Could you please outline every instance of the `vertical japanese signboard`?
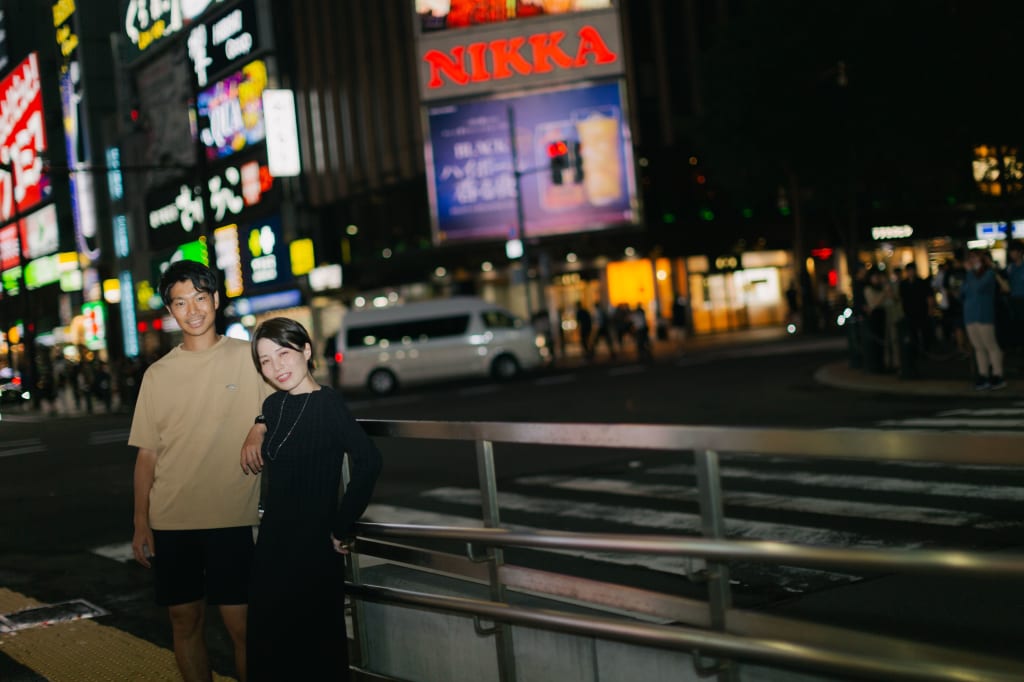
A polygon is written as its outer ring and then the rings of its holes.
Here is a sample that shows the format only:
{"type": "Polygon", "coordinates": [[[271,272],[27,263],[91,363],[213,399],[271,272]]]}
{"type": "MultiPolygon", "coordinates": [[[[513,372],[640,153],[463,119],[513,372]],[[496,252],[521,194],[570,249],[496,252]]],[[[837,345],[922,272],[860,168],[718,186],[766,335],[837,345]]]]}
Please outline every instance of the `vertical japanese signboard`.
{"type": "Polygon", "coordinates": [[[38,59],[37,53],[33,52],[0,82],[0,162],[5,167],[0,170],[0,222],[7,222],[16,215],[30,209],[49,196],[51,189],[49,179],[43,172],[43,155],[47,148],[38,59]]]}

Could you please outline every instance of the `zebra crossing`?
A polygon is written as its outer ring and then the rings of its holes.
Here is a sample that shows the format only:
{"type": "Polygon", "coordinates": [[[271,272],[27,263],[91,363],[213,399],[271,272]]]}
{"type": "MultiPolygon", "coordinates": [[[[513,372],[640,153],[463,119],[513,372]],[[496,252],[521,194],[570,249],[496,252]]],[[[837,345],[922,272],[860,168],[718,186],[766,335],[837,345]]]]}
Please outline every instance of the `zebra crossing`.
{"type": "MultiPolygon", "coordinates": [[[[812,461],[751,455],[723,455],[720,467],[728,538],[844,548],[922,548],[993,549],[1018,544],[1024,519],[1024,467],[969,466],[963,467],[915,462],[812,461]]],[[[502,526],[514,531],[548,530],[700,536],[701,526],[695,465],[683,457],[660,454],[629,465],[582,472],[520,476],[498,482],[502,526]]],[[[371,505],[364,518],[372,522],[480,527],[481,498],[477,488],[449,486],[428,490],[398,503],[371,505]]],[[[740,564],[730,568],[735,591],[773,589],[782,594],[801,593],[860,579],[861,575],[795,567],[740,564]]],[[[1005,431],[1024,419],[1023,403],[1004,408],[948,409],[928,417],[886,420],[878,424],[883,428],[1005,431]]],[[[669,577],[688,576],[699,563],[684,557],[654,557],[562,550],[554,554],[621,570],[637,569],[639,583],[653,571],[669,577]]]]}
{"type": "Polygon", "coordinates": [[[953,409],[942,411],[932,416],[925,417],[885,420],[879,422],[879,426],[886,428],[964,429],[976,431],[1024,430],[1024,402],[1018,402],[1008,407],[953,409]]]}

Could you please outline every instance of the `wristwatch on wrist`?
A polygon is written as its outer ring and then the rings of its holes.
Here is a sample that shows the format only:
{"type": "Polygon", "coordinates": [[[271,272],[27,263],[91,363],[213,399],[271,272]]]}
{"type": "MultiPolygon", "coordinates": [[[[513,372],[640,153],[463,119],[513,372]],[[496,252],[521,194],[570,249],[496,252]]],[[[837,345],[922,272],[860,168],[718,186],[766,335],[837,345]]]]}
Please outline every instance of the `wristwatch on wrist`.
{"type": "Polygon", "coordinates": [[[256,416],[255,420],[255,424],[266,424],[266,419],[264,415],[260,414],[256,416]]]}

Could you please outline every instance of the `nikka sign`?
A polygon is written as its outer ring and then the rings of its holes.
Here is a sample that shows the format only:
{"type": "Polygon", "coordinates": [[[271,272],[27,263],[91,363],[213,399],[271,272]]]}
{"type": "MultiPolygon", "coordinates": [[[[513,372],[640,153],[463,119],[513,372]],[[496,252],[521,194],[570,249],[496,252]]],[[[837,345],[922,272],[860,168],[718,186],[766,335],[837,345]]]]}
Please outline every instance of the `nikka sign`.
{"type": "Polygon", "coordinates": [[[419,42],[419,70],[421,99],[428,101],[508,90],[537,87],[621,74],[626,70],[616,9],[487,25],[476,29],[462,29],[422,35],[419,42]]]}

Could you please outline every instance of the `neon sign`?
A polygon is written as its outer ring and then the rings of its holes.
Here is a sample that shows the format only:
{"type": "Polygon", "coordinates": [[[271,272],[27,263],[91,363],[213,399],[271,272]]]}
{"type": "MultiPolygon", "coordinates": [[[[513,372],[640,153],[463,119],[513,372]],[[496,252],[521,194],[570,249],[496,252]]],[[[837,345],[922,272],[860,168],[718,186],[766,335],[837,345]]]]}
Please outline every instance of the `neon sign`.
{"type": "Polygon", "coordinates": [[[508,30],[496,35],[494,30],[445,31],[420,35],[418,51],[420,92],[423,100],[434,100],[507,90],[545,86],[620,75],[626,71],[621,32],[616,11],[612,9],[580,13],[571,13],[521,24],[526,29],[519,32],[508,30]]]}
{"type": "Polygon", "coordinates": [[[224,0],[165,0],[161,1],[143,0],[130,0],[127,7],[124,24],[125,35],[140,51],[144,51],[157,41],[175,34],[193,21],[211,6],[224,0]]]}
{"type": "Polygon", "coordinates": [[[242,70],[218,82],[213,86],[199,93],[197,100],[197,110],[202,123],[199,137],[206,150],[207,158],[211,160],[228,156],[263,140],[265,136],[265,128],[262,104],[262,94],[267,85],[268,76],[265,63],[259,59],[246,65],[242,70]]]}
{"type": "Polygon", "coordinates": [[[31,53],[14,71],[0,82],[0,163],[10,167],[0,170],[0,220],[5,221],[37,204],[50,193],[49,181],[43,174],[42,154],[47,150],[39,70],[37,53],[31,53]]]}
{"type": "Polygon", "coordinates": [[[617,62],[620,56],[610,50],[598,30],[592,26],[582,26],[577,33],[578,41],[575,50],[565,51],[561,44],[567,35],[562,30],[484,42],[476,42],[454,48],[447,54],[437,50],[430,50],[422,56],[431,69],[427,88],[436,89],[445,84],[444,76],[452,83],[459,85],[496,79],[507,79],[517,74],[525,76],[535,73],[547,73],[557,69],[581,69],[591,64],[602,65],[617,62]]]}

